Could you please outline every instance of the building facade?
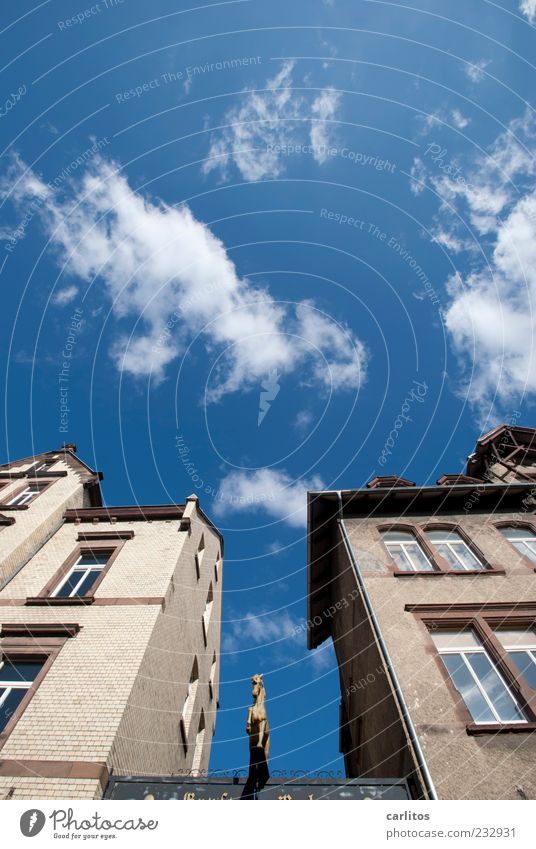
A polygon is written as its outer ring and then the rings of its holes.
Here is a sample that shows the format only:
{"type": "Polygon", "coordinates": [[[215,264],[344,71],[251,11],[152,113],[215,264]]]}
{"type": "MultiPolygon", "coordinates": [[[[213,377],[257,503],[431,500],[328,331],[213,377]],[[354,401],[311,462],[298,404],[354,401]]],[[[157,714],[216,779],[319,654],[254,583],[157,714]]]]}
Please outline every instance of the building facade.
{"type": "Polygon", "coordinates": [[[187,497],[185,504],[106,507],[101,503],[100,476],[77,457],[75,445],[0,467],[0,798],[102,798],[110,772],[137,775],[197,775],[207,770],[218,705],[223,537],[201,510],[196,496],[187,497]]]}
{"type": "Polygon", "coordinates": [[[340,741],[348,777],[408,778],[415,798],[466,799],[536,799],[536,473],[536,429],[502,425],[479,440],[468,460],[466,475],[443,475],[434,486],[421,487],[401,478],[379,477],[360,490],[309,493],[308,631],[309,649],[332,636],[340,672],[341,694],[340,741]]]}

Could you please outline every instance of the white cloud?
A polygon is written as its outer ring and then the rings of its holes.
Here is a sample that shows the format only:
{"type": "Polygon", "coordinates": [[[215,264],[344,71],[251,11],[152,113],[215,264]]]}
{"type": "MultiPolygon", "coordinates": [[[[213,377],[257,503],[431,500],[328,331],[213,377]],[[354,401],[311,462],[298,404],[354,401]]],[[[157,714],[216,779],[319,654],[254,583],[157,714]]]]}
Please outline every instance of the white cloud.
{"type": "Polygon", "coordinates": [[[527,17],[530,23],[534,23],[536,20],[536,0],[521,0],[519,8],[522,13],[527,17]]]}
{"type": "Polygon", "coordinates": [[[241,104],[227,111],[223,119],[224,128],[212,134],[208,157],[201,168],[206,175],[214,170],[219,171],[224,179],[228,177],[230,163],[234,165],[246,181],[256,181],[280,176],[285,168],[280,148],[304,142],[308,126],[314,159],[321,165],[329,158],[323,149],[331,144],[331,123],[335,120],[340,97],[333,89],[327,88],[316,96],[309,108],[307,99],[293,91],[292,77],[295,63],[287,60],[276,75],[267,81],[265,91],[245,91],[241,104]]]}
{"type": "Polygon", "coordinates": [[[453,109],[451,113],[451,117],[454,124],[458,129],[465,129],[468,125],[470,123],[470,119],[466,118],[458,109],[453,109]]]}
{"type": "Polygon", "coordinates": [[[88,283],[99,277],[103,281],[117,318],[139,318],[140,331],[129,339],[121,328],[111,353],[118,367],[136,376],[152,373],[156,380],[164,376],[166,366],[179,355],[192,335],[201,333],[210,349],[225,350],[210,396],[215,401],[226,392],[255,387],[273,369],[281,374],[302,373],[306,362],[312,364],[309,370],[323,386],[338,389],[357,388],[363,379],[367,360],[363,344],[325,314],[316,311],[312,302],[279,305],[266,290],[240,278],[221,241],[186,206],[174,207],[136,194],[115,164],[96,157],[84,174],[65,187],[65,193],[50,188],[19,159],[14,160],[0,186],[0,197],[9,195],[20,209],[38,200],[35,204],[58,260],[71,276],[88,283]]]}
{"type": "Polygon", "coordinates": [[[323,672],[330,668],[337,668],[337,663],[332,638],[329,639],[315,649],[309,652],[310,661],[316,673],[323,672]]]}
{"type": "Polygon", "coordinates": [[[314,159],[320,164],[324,164],[328,158],[327,148],[330,146],[330,137],[332,133],[331,123],[334,119],[340,102],[340,94],[331,88],[322,91],[314,100],[312,106],[312,110],[313,118],[311,124],[310,139],[313,150],[314,159]]]}
{"type": "Polygon", "coordinates": [[[521,118],[513,120],[505,131],[501,133],[490,147],[488,154],[474,159],[461,174],[463,178],[450,176],[445,173],[433,174],[434,162],[430,163],[429,178],[442,199],[454,205],[461,202],[468,213],[470,223],[481,234],[495,233],[498,216],[519,196],[519,190],[514,182],[536,175],[536,159],[533,152],[536,138],[536,120],[528,109],[521,118]]]}
{"type": "Polygon", "coordinates": [[[304,641],[304,632],[301,622],[286,610],[278,611],[276,616],[272,611],[257,613],[249,612],[225,625],[222,640],[222,650],[226,652],[233,652],[246,649],[252,646],[265,646],[288,641],[293,642],[304,641]]]}
{"type": "Polygon", "coordinates": [[[532,153],[534,149],[535,123],[528,113],[521,119],[515,119],[490,148],[490,158],[482,157],[473,163],[466,186],[454,186],[443,180],[443,187],[462,214],[466,209],[472,224],[485,239],[489,257],[464,276],[457,274],[448,281],[450,303],[444,319],[455,350],[466,366],[467,380],[464,389],[473,404],[482,405],[498,402],[499,408],[518,401],[525,393],[536,394],[535,318],[536,306],[536,168],[532,153]]]}
{"type": "Polygon", "coordinates": [[[68,304],[72,302],[78,293],[78,288],[73,285],[62,288],[55,293],[51,299],[53,303],[59,306],[63,306],[68,304]]]}
{"type": "Polygon", "coordinates": [[[411,177],[410,184],[410,189],[414,195],[418,195],[422,193],[426,187],[427,170],[423,162],[419,157],[415,157],[410,172],[411,177]]]}
{"type": "Polygon", "coordinates": [[[479,83],[483,81],[485,77],[485,68],[490,64],[490,60],[485,60],[483,59],[471,64],[464,64],[464,70],[469,79],[474,83],[479,83]]]}
{"type": "Polygon", "coordinates": [[[306,527],[307,492],[325,488],[322,479],[318,476],[293,480],[287,472],[270,469],[260,469],[253,472],[233,471],[220,482],[218,500],[214,502],[213,510],[218,516],[228,515],[232,513],[255,512],[262,511],[271,517],[295,527],[306,527]]]}

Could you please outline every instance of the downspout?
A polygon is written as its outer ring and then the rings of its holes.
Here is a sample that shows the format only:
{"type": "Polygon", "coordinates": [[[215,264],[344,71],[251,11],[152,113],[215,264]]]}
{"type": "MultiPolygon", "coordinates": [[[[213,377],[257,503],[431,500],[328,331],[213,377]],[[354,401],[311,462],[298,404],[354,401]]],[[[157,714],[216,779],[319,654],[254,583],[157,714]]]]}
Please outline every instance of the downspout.
{"type": "Polygon", "coordinates": [[[361,593],[381,652],[399,703],[406,729],[410,738],[416,759],[430,799],[438,801],[438,796],[412,719],[408,708],[386,644],[369,595],[367,590],[344,523],[341,491],[337,491],[338,505],[338,523],[340,527],[346,549],[352,563],[361,593]]]}

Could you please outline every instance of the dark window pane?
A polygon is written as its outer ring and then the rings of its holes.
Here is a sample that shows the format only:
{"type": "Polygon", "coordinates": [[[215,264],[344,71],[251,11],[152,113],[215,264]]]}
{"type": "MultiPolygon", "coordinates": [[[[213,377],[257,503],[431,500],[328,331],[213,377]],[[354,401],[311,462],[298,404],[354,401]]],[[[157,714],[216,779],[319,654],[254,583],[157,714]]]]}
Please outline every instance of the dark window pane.
{"type": "Polygon", "coordinates": [[[43,666],[43,662],[11,662],[7,661],[0,667],[0,682],[32,682],[35,678],[43,666]]]}
{"type": "Polygon", "coordinates": [[[509,655],[514,662],[525,679],[531,688],[536,689],[536,665],[527,651],[510,651],[509,655]]]}
{"type": "Polygon", "coordinates": [[[471,715],[475,722],[488,722],[492,723],[497,721],[474,681],[461,656],[454,654],[443,654],[441,657],[457,689],[460,693],[471,715]]]}
{"type": "MultiPolygon", "coordinates": [[[[18,706],[28,691],[25,689],[13,689],[8,692],[7,698],[0,705],[0,732],[3,731],[18,706]]],[[[6,691],[4,690],[0,690],[0,700],[6,691]]]]}
{"type": "Polygon", "coordinates": [[[100,571],[90,571],[76,592],[76,595],[79,596],[85,595],[90,590],[98,576],[100,575],[100,571]]]}
{"type": "Polygon", "coordinates": [[[78,583],[84,575],[86,570],[82,569],[83,570],[74,570],[61,587],[59,591],[55,593],[56,597],[68,597],[71,595],[74,588],[78,583]]]}
{"type": "Polygon", "coordinates": [[[482,652],[467,654],[467,657],[488,697],[492,703],[502,722],[508,722],[525,719],[524,717],[509,694],[509,692],[493,667],[487,655],[482,652]]]}
{"type": "Polygon", "coordinates": [[[77,564],[78,565],[87,567],[92,567],[96,565],[100,565],[104,566],[108,561],[110,557],[110,553],[96,553],[91,552],[83,554],[77,564]]]}

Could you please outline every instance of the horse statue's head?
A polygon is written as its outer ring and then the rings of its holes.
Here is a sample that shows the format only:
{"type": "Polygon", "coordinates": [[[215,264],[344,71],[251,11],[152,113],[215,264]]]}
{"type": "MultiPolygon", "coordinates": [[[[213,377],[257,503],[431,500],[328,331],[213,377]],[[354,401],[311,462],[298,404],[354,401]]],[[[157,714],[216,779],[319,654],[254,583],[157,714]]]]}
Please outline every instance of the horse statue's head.
{"type": "Polygon", "coordinates": [[[261,674],[256,674],[251,678],[252,686],[252,694],[255,701],[264,701],[266,695],[265,686],[264,688],[263,678],[261,674]]]}

